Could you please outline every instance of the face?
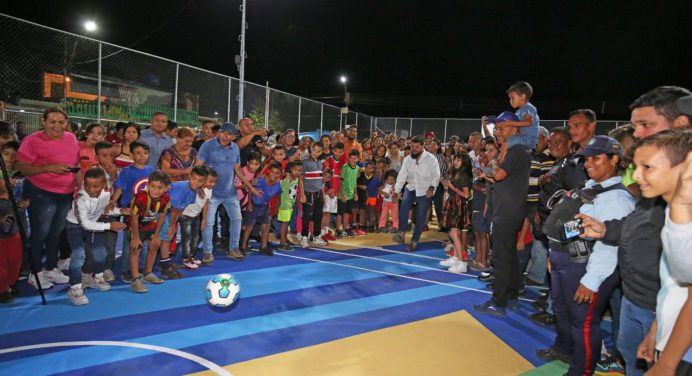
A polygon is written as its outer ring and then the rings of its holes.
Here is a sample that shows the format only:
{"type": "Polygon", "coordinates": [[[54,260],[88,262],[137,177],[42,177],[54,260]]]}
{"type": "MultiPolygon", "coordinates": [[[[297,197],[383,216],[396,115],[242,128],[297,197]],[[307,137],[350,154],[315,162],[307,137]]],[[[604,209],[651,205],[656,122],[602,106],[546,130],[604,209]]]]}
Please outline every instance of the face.
{"type": "Polygon", "coordinates": [[[349,163],[351,166],[355,166],[358,160],[358,156],[356,155],[350,155],[349,158],[349,163]]]}
{"type": "Polygon", "coordinates": [[[650,198],[661,196],[669,203],[672,198],[673,193],[677,185],[680,173],[680,169],[683,164],[673,167],[671,165],[663,150],[653,145],[645,145],[637,149],[634,156],[634,162],[636,166],[633,177],[639,185],[643,197],[650,198]]]}
{"type": "Polygon", "coordinates": [[[104,140],[106,132],[105,133],[105,128],[100,126],[96,126],[98,127],[91,128],[93,129],[87,134],[86,139],[87,144],[92,145],[92,146],[99,142],[104,140]]]}
{"type": "Polygon", "coordinates": [[[461,158],[459,158],[455,157],[453,160],[453,167],[456,169],[460,169],[462,165],[462,161],[461,158]]]}
{"type": "Polygon", "coordinates": [[[390,154],[394,155],[398,155],[399,151],[399,149],[398,145],[394,144],[392,144],[389,146],[390,154]]]}
{"type": "Polygon", "coordinates": [[[331,139],[328,137],[322,137],[321,140],[324,146],[324,150],[328,151],[331,144],[331,139]]]}
{"type": "Polygon", "coordinates": [[[203,124],[202,131],[203,136],[205,139],[209,139],[213,137],[213,129],[214,123],[210,122],[208,122],[203,124]]]}
{"type": "Polygon", "coordinates": [[[127,127],[124,133],[124,138],[126,142],[130,143],[137,140],[139,137],[139,133],[138,133],[136,128],[134,127],[127,127]]]}
{"type": "Polygon", "coordinates": [[[254,126],[254,125],[251,119],[247,118],[243,118],[238,124],[239,132],[240,130],[241,134],[246,135],[252,133],[254,126]]]}
{"type": "Polygon", "coordinates": [[[595,128],[596,124],[590,122],[586,116],[582,114],[577,114],[570,117],[567,124],[572,143],[575,144],[583,145],[594,136],[595,132],[595,128]]]}
{"type": "Polygon", "coordinates": [[[271,168],[267,176],[267,181],[272,182],[276,181],[279,177],[281,173],[281,170],[277,168],[271,168]]]}
{"type": "Polygon", "coordinates": [[[106,184],[105,178],[86,178],[84,181],[84,188],[87,193],[90,197],[95,198],[99,197],[106,184]]]}
{"type": "Polygon", "coordinates": [[[313,145],[311,149],[311,156],[313,159],[317,159],[322,154],[323,148],[317,145],[313,145]]]}
{"type": "Polygon", "coordinates": [[[133,153],[133,161],[138,164],[141,165],[147,164],[149,159],[149,151],[143,148],[139,147],[136,147],[133,153]]]}
{"type": "Polygon", "coordinates": [[[334,148],[333,151],[334,159],[339,160],[343,154],[344,152],[344,150],[342,149],[338,149],[334,148]]]}
{"type": "Polygon", "coordinates": [[[284,145],[288,147],[292,147],[295,142],[296,138],[295,132],[291,131],[284,136],[284,145]]]}
{"type": "Polygon", "coordinates": [[[209,175],[205,183],[205,188],[209,189],[213,189],[216,184],[217,180],[217,176],[213,176],[209,175]]]}
{"type": "Polygon", "coordinates": [[[386,181],[387,183],[388,184],[392,185],[395,183],[395,179],[394,176],[388,176],[386,181]]]}
{"type": "Polygon", "coordinates": [[[354,127],[348,129],[348,133],[347,134],[349,139],[351,140],[355,140],[357,136],[357,129],[354,127]]]}
{"type": "Polygon", "coordinates": [[[52,112],[47,115],[47,118],[43,122],[43,128],[46,134],[49,137],[53,139],[60,139],[67,128],[67,118],[61,113],[56,112],[52,112]]]}
{"type": "Polygon", "coordinates": [[[194,140],[195,139],[191,136],[187,137],[179,138],[176,141],[177,146],[179,146],[181,150],[186,151],[190,149],[194,140]]]}
{"type": "Polygon", "coordinates": [[[259,169],[260,165],[260,161],[256,160],[252,159],[254,160],[249,160],[247,163],[247,167],[249,171],[254,173],[255,172],[259,169]]]}
{"type": "Polygon", "coordinates": [[[653,106],[647,106],[633,109],[631,115],[631,122],[635,128],[634,136],[641,139],[645,138],[672,127],[672,124],[663,116],[657,113],[653,106]]]}
{"type": "Polygon", "coordinates": [[[278,161],[278,162],[282,161],[286,158],[286,154],[285,150],[281,149],[275,149],[272,153],[274,160],[278,161]]]}
{"type": "Polygon", "coordinates": [[[164,184],[163,182],[157,181],[149,181],[147,186],[147,190],[151,198],[156,199],[160,198],[168,189],[168,185],[164,184]]]}
{"type": "Polygon", "coordinates": [[[536,148],[539,153],[544,151],[546,148],[548,144],[548,137],[541,135],[538,138],[536,148]]]}
{"type": "Polygon", "coordinates": [[[436,154],[438,153],[439,149],[439,144],[438,144],[435,142],[431,142],[429,143],[429,147],[428,149],[431,153],[436,154]]]}
{"type": "Polygon", "coordinates": [[[567,138],[561,133],[551,133],[550,138],[548,143],[550,152],[553,157],[557,159],[561,159],[568,154],[571,146],[571,140],[567,138]]]}
{"type": "Polygon", "coordinates": [[[520,94],[516,92],[510,92],[509,94],[508,92],[509,102],[512,108],[518,108],[522,106],[526,101],[526,95],[524,94],[520,94]]]}
{"type": "Polygon", "coordinates": [[[375,138],[374,143],[375,146],[378,146],[383,144],[383,139],[378,137],[379,138],[375,138]]]}
{"type": "Polygon", "coordinates": [[[489,162],[490,161],[496,159],[498,156],[498,150],[495,144],[489,144],[487,145],[486,146],[486,151],[485,155],[489,162]]]}
{"type": "Polygon", "coordinates": [[[411,154],[417,156],[421,154],[423,150],[423,145],[420,143],[413,143],[411,146],[411,154]]]}
{"type": "Polygon", "coordinates": [[[96,155],[99,165],[104,166],[111,166],[113,163],[113,157],[111,151],[108,149],[100,149],[96,154],[96,155]]]}
{"type": "Polygon", "coordinates": [[[295,179],[296,178],[300,177],[300,176],[302,173],[302,166],[298,165],[297,166],[293,166],[293,167],[291,170],[291,177],[295,179]]]}
{"type": "Polygon", "coordinates": [[[615,167],[619,159],[615,156],[611,158],[605,154],[601,154],[596,156],[586,158],[584,164],[589,177],[597,182],[601,182],[616,175],[616,171],[615,167]]]}
{"type": "Polygon", "coordinates": [[[196,190],[204,186],[206,182],[206,177],[202,176],[192,173],[189,180],[189,185],[191,190],[196,190]]]}
{"type": "Polygon", "coordinates": [[[16,158],[16,155],[17,151],[13,149],[9,148],[2,150],[2,156],[3,160],[7,166],[11,167],[14,163],[16,158]]]}
{"type": "Polygon", "coordinates": [[[374,171],[374,165],[372,164],[367,164],[365,168],[365,172],[368,174],[372,174],[374,171]]]}
{"type": "Polygon", "coordinates": [[[235,139],[235,135],[229,132],[225,131],[219,131],[218,133],[218,137],[219,141],[222,146],[228,146],[235,139]]]}
{"type": "Polygon", "coordinates": [[[170,138],[174,138],[178,135],[177,134],[178,129],[176,128],[168,130],[167,128],[166,133],[170,138]]]}
{"type": "Polygon", "coordinates": [[[168,123],[167,124],[168,119],[166,115],[164,115],[160,114],[153,117],[151,123],[151,128],[154,132],[159,133],[161,133],[165,131],[167,127],[168,123]]]}
{"type": "Polygon", "coordinates": [[[362,154],[363,160],[368,160],[372,158],[371,152],[368,150],[364,150],[362,154]]]}
{"type": "Polygon", "coordinates": [[[472,150],[479,150],[481,146],[480,140],[481,141],[480,137],[476,136],[473,136],[469,138],[469,145],[472,150]]]}

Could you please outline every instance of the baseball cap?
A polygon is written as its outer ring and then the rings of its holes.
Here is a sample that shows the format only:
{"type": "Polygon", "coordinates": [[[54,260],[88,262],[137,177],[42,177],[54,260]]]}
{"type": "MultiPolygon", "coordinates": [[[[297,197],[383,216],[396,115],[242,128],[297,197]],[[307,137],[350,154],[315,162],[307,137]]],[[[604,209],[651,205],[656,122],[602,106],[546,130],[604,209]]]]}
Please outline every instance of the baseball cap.
{"type": "Polygon", "coordinates": [[[228,132],[232,134],[236,134],[237,130],[237,129],[236,125],[230,122],[226,122],[222,124],[219,130],[219,131],[223,131],[228,132]]]}
{"type": "Polygon", "coordinates": [[[424,138],[431,138],[429,137],[435,138],[435,133],[433,132],[427,132],[426,134],[425,132],[424,138]]]}
{"type": "Polygon", "coordinates": [[[688,95],[680,98],[676,100],[676,104],[679,110],[686,115],[691,116],[692,116],[692,95],[688,95]]]}
{"type": "Polygon", "coordinates": [[[508,121],[519,121],[519,119],[514,113],[507,111],[503,111],[500,115],[496,116],[488,116],[487,119],[488,123],[496,124],[501,122],[508,121]]]}
{"type": "Polygon", "coordinates": [[[587,157],[596,156],[602,154],[613,154],[622,157],[622,148],[620,144],[614,138],[607,136],[601,135],[597,135],[592,138],[587,144],[584,148],[576,153],[577,155],[587,157]]]}

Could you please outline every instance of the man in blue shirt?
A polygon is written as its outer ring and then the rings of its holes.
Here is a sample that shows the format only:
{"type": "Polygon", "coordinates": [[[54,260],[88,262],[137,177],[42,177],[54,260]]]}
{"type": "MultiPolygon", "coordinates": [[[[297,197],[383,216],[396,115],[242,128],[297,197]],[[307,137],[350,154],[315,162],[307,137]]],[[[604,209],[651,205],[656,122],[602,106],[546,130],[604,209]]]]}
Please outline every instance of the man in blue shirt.
{"type": "Polygon", "coordinates": [[[158,169],[159,160],[162,153],[165,149],[172,147],[174,143],[172,139],[165,133],[168,125],[168,118],[166,114],[157,111],[152,118],[150,128],[142,131],[139,140],[149,145],[150,149],[150,157],[148,163],[148,165],[158,169]]]}
{"type": "Polygon", "coordinates": [[[242,218],[239,201],[233,184],[236,174],[247,188],[250,194],[257,195],[261,193],[246,178],[241,169],[239,147],[232,141],[236,138],[237,128],[233,123],[227,122],[222,125],[216,138],[211,139],[202,144],[198,153],[197,165],[206,165],[216,170],[218,174],[217,183],[213,189],[207,213],[206,225],[203,231],[204,264],[210,264],[213,260],[213,247],[212,242],[214,221],[219,206],[223,206],[230,217],[229,237],[230,241],[230,247],[229,258],[240,262],[244,257],[239,249],[239,244],[242,218]]]}

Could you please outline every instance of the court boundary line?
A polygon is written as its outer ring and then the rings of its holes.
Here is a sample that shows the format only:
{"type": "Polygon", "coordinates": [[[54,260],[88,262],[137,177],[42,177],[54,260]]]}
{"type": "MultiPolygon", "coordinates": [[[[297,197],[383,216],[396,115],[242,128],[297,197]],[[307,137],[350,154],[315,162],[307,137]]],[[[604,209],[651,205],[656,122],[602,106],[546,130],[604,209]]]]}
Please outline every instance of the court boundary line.
{"type": "MultiPolygon", "coordinates": [[[[291,255],[280,252],[273,253],[280,256],[316,262],[332,265],[349,268],[365,271],[408,279],[440,285],[461,289],[469,291],[474,291],[492,295],[492,292],[484,290],[461,286],[449,283],[434,281],[422,278],[404,275],[383,271],[371,269],[329,261],[309,258],[300,256],[291,255]]],[[[535,300],[519,297],[518,300],[529,302],[533,302],[535,300]]]]}
{"type": "MultiPolygon", "coordinates": [[[[387,252],[398,254],[402,254],[416,257],[429,259],[440,260],[445,260],[445,258],[441,258],[430,256],[425,255],[417,254],[413,252],[408,252],[398,251],[387,249],[382,247],[364,246],[355,245],[336,241],[330,241],[329,244],[333,244],[355,248],[363,248],[387,252]]],[[[431,240],[434,241],[440,241],[438,240],[431,240]]]]}
{"type": "Polygon", "coordinates": [[[156,345],[142,344],[133,342],[111,341],[68,341],[66,342],[57,342],[29,345],[22,346],[11,348],[0,349],[0,355],[15,352],[38,349],[61,347],[90,346],[110,346],[125,347],[141,349],[160,352],[179,357],[196,363],[221,376],[234,376],[222,367],[211,361],[196,355],[179,350],[156,345]]]}

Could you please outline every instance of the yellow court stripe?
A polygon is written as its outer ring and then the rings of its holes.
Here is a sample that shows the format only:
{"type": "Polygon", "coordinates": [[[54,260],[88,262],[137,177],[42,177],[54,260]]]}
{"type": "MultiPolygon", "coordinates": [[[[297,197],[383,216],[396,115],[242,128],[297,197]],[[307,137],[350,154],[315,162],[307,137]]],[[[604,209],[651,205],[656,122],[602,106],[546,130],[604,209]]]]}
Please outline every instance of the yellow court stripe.
{"type": "MultiPolygon", "coordinates": [[[[531,364],[465,311],[458,312],[366,333],[334,341],[235,364],[224,367],[236,376],[251,375],[309,376],[318,375],[352,376],[357,375],[509,375],[513,376],[534,368],[531,364]]],[[[207,371],[195,375],[212,375],[207,371]]]]}

